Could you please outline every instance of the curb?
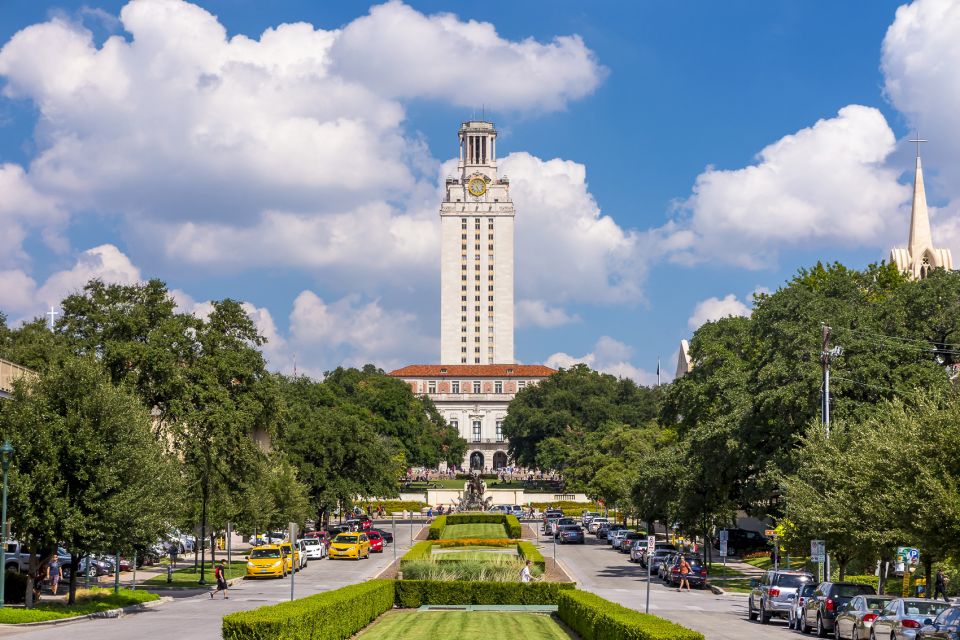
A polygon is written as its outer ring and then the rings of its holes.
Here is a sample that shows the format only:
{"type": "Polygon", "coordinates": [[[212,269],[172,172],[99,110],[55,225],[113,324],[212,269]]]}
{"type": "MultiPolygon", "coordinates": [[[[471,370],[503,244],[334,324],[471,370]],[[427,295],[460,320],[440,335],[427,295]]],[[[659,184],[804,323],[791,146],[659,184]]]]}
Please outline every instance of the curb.
{"type": "Polygon", "coordinates": [[[140,612],[172,601],[173,597],[163,596],[157,600],[145,603],[130,605],[126,607],[114,609],[77,616],[52,620],[17,624],[0,624],[0,628],[7,629],[11,629],[32,627],[53,626],[75,622],[88,619],[120,618],[128,614],[140,612]]]}
{"type": "Polygon", "coordinates": [[[723,595],[726,593],[723,589],[718,586],[713,585],[709,583],[708,587],[713,594],[716,595],[723,595]]]}

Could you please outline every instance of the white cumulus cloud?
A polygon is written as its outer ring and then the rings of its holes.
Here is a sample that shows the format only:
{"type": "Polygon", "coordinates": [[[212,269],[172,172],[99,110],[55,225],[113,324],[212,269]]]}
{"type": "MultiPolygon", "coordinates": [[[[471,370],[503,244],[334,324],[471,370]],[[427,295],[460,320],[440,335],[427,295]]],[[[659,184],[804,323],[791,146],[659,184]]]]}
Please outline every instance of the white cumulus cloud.
{"type": "Polygon", "coordinates": [[[705,323],[732,316],[750,316],[751,308],[731,293],[722,298],[712,297],[697,303],[692,314],[688,320],[688,327],[692,330],[696,330],[705,323]]]}
{"type": "MultiPolygon", "coordinates": [[[[602,336],[597,341],[591,351],[581,356],[575,356],[562,352],[555,353],[547,358],[545,362],[546,366],[557,368],[561,367],[568,368],[581,362],[598,371],[611,374],[619,377],[632,379],[636,383],[649,386],[657,383],[657,374],[634,366],[630,361],[633,354],[633,347],[607,336],[602,336]]],[[[665,372],[667,368],[661,367],[661,371],[665,372]]],[[[665,381],[667,377],[662,372],[662,376],[665,381]]]]}
{"type": "Polygon", "coordinates": [[[874,245],[889,238],[905,225],[905,213],[901,208],[909,198],[910,188],[897,182],[899,171],[884,164],[895,148],[896,138],[879,109],[851,104],[841,109],[836,117],[819,120],[815,124],[784,137],[758,152],[756,165],[734,170],[722,170],[711,167],[697,177],[692,195],[682,204],[677,229],[684,233],[688,247],[673,254],[676,260],[693,262],[713,258],[751,268],[767,267],[775,260],[778,247],[797,247],[814,240],[849,246],[874,245]]]}
{"type": "Polygon", "coordinates": [[[578,316],[570,314],[562,308],[551,306],[541,300],[519,300],[516,305],[516,323],[517,327],[531,326],[545,328],[556,327],[580,321],[578,316]]]}

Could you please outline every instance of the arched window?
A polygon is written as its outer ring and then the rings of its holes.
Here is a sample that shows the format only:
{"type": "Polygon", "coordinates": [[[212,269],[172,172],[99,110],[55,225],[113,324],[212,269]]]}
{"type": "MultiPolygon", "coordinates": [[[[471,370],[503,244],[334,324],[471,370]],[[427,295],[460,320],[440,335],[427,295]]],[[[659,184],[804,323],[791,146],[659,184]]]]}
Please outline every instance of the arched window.
{"type": "Polygon", "coordinates": [[[494,470],[499,470],[507,467],[507,461],[508,461],[506,453],[502,451],[496,451],[493,456],[493,464],[494,470]]]}
{"type": "Polygon", "coordinates": [[[485,461],[483,453],[479,451],[474,451],[470,456],[470,470],[483,470],[485,461]]]}

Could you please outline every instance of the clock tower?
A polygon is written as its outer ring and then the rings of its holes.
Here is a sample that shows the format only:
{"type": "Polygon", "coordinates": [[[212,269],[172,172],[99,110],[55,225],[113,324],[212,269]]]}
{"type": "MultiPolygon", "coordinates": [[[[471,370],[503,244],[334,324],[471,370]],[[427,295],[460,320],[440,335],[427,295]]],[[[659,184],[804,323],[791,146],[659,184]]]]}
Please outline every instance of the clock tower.
{"type": "Polygon", "coordinates": [[[456,176],[446,178],[445,196],[440,208],[441,226],[441,364],[505,364],[514,362],[513,326],[514,320],[514,207],[510,198],[508,177],[497,174],[496,153],[497,132],[492,122],[474,121],[463,122],[459,130],[460,151],[456,176]]]}

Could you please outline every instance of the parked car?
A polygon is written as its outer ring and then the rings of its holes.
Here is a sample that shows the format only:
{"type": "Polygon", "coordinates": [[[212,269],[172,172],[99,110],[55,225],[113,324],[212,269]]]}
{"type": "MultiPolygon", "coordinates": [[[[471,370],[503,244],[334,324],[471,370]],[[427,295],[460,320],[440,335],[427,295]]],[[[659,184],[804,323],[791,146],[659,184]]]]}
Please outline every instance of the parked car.
{"type": "Polygon", "coordinates": [[[328,558],[332,560],[336,558],[353,558],[358,560],[362,558],[369,558],[370,552],[370,543],[365,533],[354,532],[356,533],[342,533],[337,535],[333,540],[328,551],[328,558]]]}
{"type": "Polygon", "coordinates": [[[298,542],[302,543],[307,560],[314,560],[323,559],[326,555],[327,548],[323,540],[315,537],[305,537],[298,542]]]}
{"type": "Polygon", "coordinates": [[[676,552],[676,548],[662,548],[658,549],[655,549],[654,554],[649,559],[649,566],[651,573],[659,574],[660,569],[663,563],[668,557],[676,552]]]}
{"type": "MultiPolygon", "coordinates": [[[[83,558],[79,561],[78,576],[88,576],[92,579],[113,573],[111,564],[105,562],[99,559],[88,556],[83,558]]],[[[69,580],[71,572],[70,566],[71,558],[70,554],[65,552],[62,556],[58,550],[58,557],[60,561],[64,580],[69,580]]]]}
{"type": "Polygon", "coordinates": [[[600,516],[599,512],[593,512],[585,510],[581,513],[581,522],[585,527],[588,526],[593,519],[600,516]]]}
{"type": "Polygon", "coordinates": [[[955,604],[942,611],[929,625],[925,625],[917,634],[917,640],[960,640],[960,605],[955,604]]]}
{"type": "MultiPolygon", "coordinates": [[[[750,530],[736,528],[727,530],[728,541],[727,544],[727,552],[729,556],[740,555],[751,552],[766,550],[770,548],[768,539],[758,532],[750,530]]],[[[719,539],[714,541],[714,548],[719,549],[719,539]]]]}
{"type": "Polygon", "coordinates": [[[748,599],[748,616],[750,620],[755,620],[759,617],[761,623],[768,623],[771,617],[789,618],[793,600],[791,597],[805,584],[814,582],[814,577],[807,572],[790,570],[767,570],[760,579],[752,582],[752,589],[748,599]]]}
{"type": "Polygon", "coordinates": [[[560,517],[552,517],[544,520],[543,529],[543,533],[548,536],[553,535],[554,528],[555,528],[560,517]]]}
{"type": "Polygon", "coordinates": [[[671,553],[664,555],[656,566],[657,575],[660,580],[667,581],[667,575],[670,567],[672,566],[675,559],[679,553],[677,552],[671,552],[671,553]]]}
{"type": "Polygon", "coordinates": [[[840,609],[858,595],[877,595],[873,586],[860,584],[844,582],[823,582],[817,588],[811,597],[806,601],[801,619],[801,630],[808,634],[811,628],[816,628],[818,636],[822,637],[834,630],[836,617],[840,609]]]}
{"type": "Polygon", "coordinates": [[[619,549],[621,543],[627,534],[629,530],[622,528],[624,529],[619,529],[608,534],[607,543],[609,545],[614,549],[619,549]]]}
{"type": "Polygon", "coordinates": [[[949,603],[933,600],[914,598],[896,598],[887,602],[877,618],[873,621],[872,638],[888,638],[892,640],[915,639],[921,628],[926,624],[931,624],[938,615],[949,607],[949,603]]]}
{"type": "Polygon", "coordinates": [[[559,534],[560,528],[564,526],[575,525],[577,524],[575,518],[571,517],[563,517],[558,519],[555,524],[551,528],[551,534],[555,538],[559,538],[559,534]]]}
{"type": "Polygon", "coordinates": [[[607,545],[611,545],[613,541],[613,537],[616,536],[618,531],[622,531],[626,530],[626,526],[619,524],[608,524],[604,531],[603,535],[598,534],[598,538],[606,540],[607,545]]]}
{"type": "Polygon", "coordinates": [[[804,582],[795,592],[788,597],[791,601],[788,625],[790,629],[800,630],[800,620],[802,616],[803,607],[806,601],[813,593],[817,586],[814,581],[804,582]]]}
{"type": "Polygon", "coordinates": [[[297,545],[293,545],[289,542],[284,542],[279,545],[286,560],[287,571],[291,573],[295,571],[299,571],[306,565],[306,559],[304,555],[300,553],[300,549],[297,545]]]}
{"type": "MultiPolygon", "coordinates": [[[[631,557],[637,556],[636,559],[643,567],[647,568],[647,549],[646,545],[642,545],[638,548],[636,548],[631,553],[631,557]]],[[[654,548],[654,554],[658,551],[671,552],[677,550],[674,544],[663,542],[656,542],[654,548]]]]}
{"type": "Polygon", "coordinates": [[[585,540],[584,532],[581,526],[576,524],[570,525],[560,525],[557,540],[561,544],[571,543],[584,544],[585,540]]]}
{"type": "Polygon", "coordinates": [[[632,546],[642,541],[645,546],[646,543],[645,536],[639,532],[635,531],[628,531],[620,542],[618,549],[622,553],[630,553],[632,546]]]}
{"type": "Polygon", "coordinates": [[[346,520],[345,523],[352,531],[368,531],[372,526],[372,520],[365,515],[363,515],[346,520]]]}
{"type": "Polygon", "coordinates": [[[609,519],[605,517],[598,516],[591,519],[587,527],[588,532],[596,534],[599,527],[603,525],[609,523],[609,519]]]}
{"type": "Polygon", "coordinates": [[[366,533],[368,539],[370,543],[370,551],[376,553],[383,553],[385,544],[382,536],[378,533],[371,530],[366,533]]]}
{"type": "Polygon", "coordinates": [[[858,595],[840,609],[835,621],[835,638],[849,640],[867,640],[871,635],[872,625],[886,604],[893,599],[892,596],[878,596],[858,595]]]}
{"type": "Polygon", "coordinates": [[[368,531],[379,533],[383,539],[385,544],[392,544],[394,540],[393,534],[389,531],[377,528],[372,528],[368,531]]]}
{"type": "Polygon", "coordinates": [[[520,505],[512,505],[509,511],[509,514],[513,515],[519,519],[524,517],[526,510],[520,505]]]}
{"type": "Polygon", "coordinates": [[[325,532],[328,537],[332,538],[341,533],[346,533],[351,531],[350,525],[345,524],[332,524],[326,527],[325,532]]]}
{"type": "Polygon", "coordinates": [[[287,539],[288,535],[287,532],[279,531],[274,531],[272,532],[266,532],[251,539],[251,543],[255,546],[263,546],[279,544],[287,539]]]}
{"type": "Polygon", "coordinates": [[[706,566],[702,558],[699,554],[685,553],[679,553],[673,556],[673,560],[670,566],[666,572],[666,581],[673,586],[679,586],[682,577],[680,573],[680,568],[681,560],[685,558],[690,567],[690,571],[687,575],[687,579],[691,587],[697,587],[701,588],[705,587],[708,574],[706,566]]]}
{"type": "Polygon", "coordinates": [[[272,545],[262,545],[254,547],[247,558],[246,578],[265,577],[285,578],[287,574],[287,565],[286,558],[280,546],[272,545]]]}

